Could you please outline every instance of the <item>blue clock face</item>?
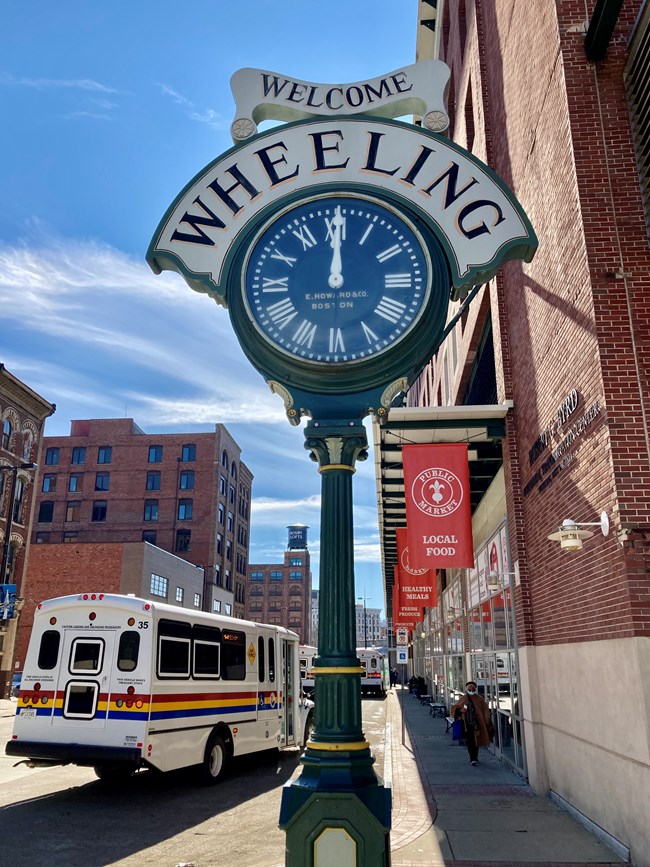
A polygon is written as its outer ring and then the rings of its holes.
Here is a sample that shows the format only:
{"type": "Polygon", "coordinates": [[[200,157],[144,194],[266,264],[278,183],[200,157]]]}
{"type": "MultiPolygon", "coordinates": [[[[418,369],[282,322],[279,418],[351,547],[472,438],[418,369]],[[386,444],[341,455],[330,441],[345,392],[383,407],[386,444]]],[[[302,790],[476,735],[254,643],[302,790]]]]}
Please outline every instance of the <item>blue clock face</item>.
{"type": "Polygon", "coordinates": [[[386,351],[402,340],[415,325],[429,298],[431,268],[427,247],[417,229],[410,221],[387,205],[367,197],[341,194],[317,197],[286,210],[264,228],[253,245],[244,267],[243,288],[248,313],[261,335],[280,351],[314,364],[342,364],[357,363],[386,351]]]}

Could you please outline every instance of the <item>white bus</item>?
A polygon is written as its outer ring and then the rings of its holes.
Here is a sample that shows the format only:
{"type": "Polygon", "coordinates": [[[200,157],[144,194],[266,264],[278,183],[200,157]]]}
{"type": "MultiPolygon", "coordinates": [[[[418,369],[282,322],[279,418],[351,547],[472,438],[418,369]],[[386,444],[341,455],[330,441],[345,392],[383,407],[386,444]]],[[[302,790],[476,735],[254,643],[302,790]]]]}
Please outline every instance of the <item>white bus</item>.
{"type": "Polygon", "coordinates": [[[163,772],[195,765],[205,783],[218,782],[232,757],[272,748],[303,746],[311,726],[313,703],[301,697],[298,658],[299,636],[283,628],[227,618],[128,596],[97,593],[86,593],[44,601],[37,608],[22,677],[12,737],[5,749],[9,756],[23,756],[32,767],[71,763],[94,768],[100,779],[116,782],[147,766],[163,772]]]}
{"type": "Polygon", "coordinates": [[[364,671],[361,676],[361,694],[369,692],[375,693],[384,698],[390,689],[390,671],[387,657],[376,648],[358,648],[357,652],[362,668],[364,671]]]}
{"type": "Polygon", "coordinates": [[[308,695],[314,692],[314,686],[313,661],[317,654],[317,648],[313,646],[301,645],[299,649],[299,659],[301,683],[303,693],[308,695]]]}

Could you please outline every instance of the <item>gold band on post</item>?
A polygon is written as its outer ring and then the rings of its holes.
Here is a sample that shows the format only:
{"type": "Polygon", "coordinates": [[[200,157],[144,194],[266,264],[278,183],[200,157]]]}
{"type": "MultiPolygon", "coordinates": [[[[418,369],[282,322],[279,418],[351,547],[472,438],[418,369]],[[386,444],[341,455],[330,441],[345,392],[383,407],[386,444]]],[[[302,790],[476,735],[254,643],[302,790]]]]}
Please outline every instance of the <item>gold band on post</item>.
{"type": "Polygon", "coordinates": [[[311,670],[314,675],[319,674],[361,674],[365,670],[361,667],[313,667],[311,670]]]}
{"type": "Polygon", "coordinates": [[[306,746],[308,749],[312,749],[324,751],[357,751],[369,749],[370,745],[367,741],[363,741],[346,743],[326,743],[308,740],[306,746]]]}
{"type": "Polygon", "coordinates": [[[327,465],[324,465],[318,468],[318,472],[321,473],[331,470],[348,470],[355,474],[356,470],[354,466],[349,465],[339,464],[331,464],[327,465]]]}

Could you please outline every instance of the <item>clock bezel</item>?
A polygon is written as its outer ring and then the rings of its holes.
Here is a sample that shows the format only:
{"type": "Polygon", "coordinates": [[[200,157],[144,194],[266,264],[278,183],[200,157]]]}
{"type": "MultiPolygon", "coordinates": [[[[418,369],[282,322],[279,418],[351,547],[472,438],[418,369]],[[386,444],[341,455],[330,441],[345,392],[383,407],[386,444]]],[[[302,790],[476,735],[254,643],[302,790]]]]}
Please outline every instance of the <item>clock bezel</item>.
{"type": "Polygon", "coordinates": [[[390,213],[394,219],[401,221],[414,236],[422,254],[425,273],[422,289],[423,297],[411,322],[391,343],[362,357],[338,360],[311,358],[307,359],[312,365],[325,366],[359,365],[373,357],[382,356],[416,327],[427,305],[432,290],[431,281],[431,259],[426,241],[418,227],[404,212],[388,202],[375,195],[361,194],[349,190],[336,192],[329,190],[316,195],[302,197],[299,201],[288,204],[282,209],[275,212],[258,230],[255,239],[248,249],[241,274],[242,286],[242,295],[248,315],[262,337],[283,355],[289,358],[303,359],[307,358],[283,347],[272,338],[259,322],[248,295],[247,286],[248,272],[255,249],[268,230],[292,212],[305,205],[336,198],[360,202],[365,201],[390,213]]]}
{"type": "Polygon", "coordinates": [[[244,351],[251,362],[267,379],[315,393],[326,394],[366,391],[411,374],[429,359],[444,328],[451,287],[451,278],[447,259],[441,244],[425,216],[399,196],[368,185],[350,183],[343,185],[316,185],[291,193],[263,211],[260,218],[243,239],[233,255],[227,292],[228,307],[233,327],[244,351]],[[258,325],[251,314],[246,296],[245,271],[256,243],[269,226],[282,216],[305,202],[334,197],[365,199],[389,210],[406,223],[416,236],[427,260],[428,273],[425,299],[412,326],[386,348],[364,358],[347,361],[317,361],[299,356],[280,348],[258,325]]]}

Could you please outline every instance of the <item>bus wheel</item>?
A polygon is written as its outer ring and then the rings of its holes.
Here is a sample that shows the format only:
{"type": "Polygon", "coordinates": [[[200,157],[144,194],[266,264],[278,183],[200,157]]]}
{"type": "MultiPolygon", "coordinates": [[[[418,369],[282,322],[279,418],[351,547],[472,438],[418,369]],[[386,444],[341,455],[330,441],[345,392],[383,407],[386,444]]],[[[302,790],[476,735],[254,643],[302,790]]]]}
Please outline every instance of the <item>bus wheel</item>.
{"type": "Polygon", "coordinates": [[[94,767],[95,774],[101,781],[109,785],[117,785],[125,782],[133,775],[135,768],[130,765],[122,765],[115,764],[111,765],[103,765],[94,767]]]}
{"type": "Polygon", "coordinates": [[[204,761],[201,767],[201,778],[204,784],[209,785],[215,784],[221,780],[225,774],[228,761],[228,753],[226,745],[222,737],[214,733],[208,741],[205,753],[204,761]]]}

